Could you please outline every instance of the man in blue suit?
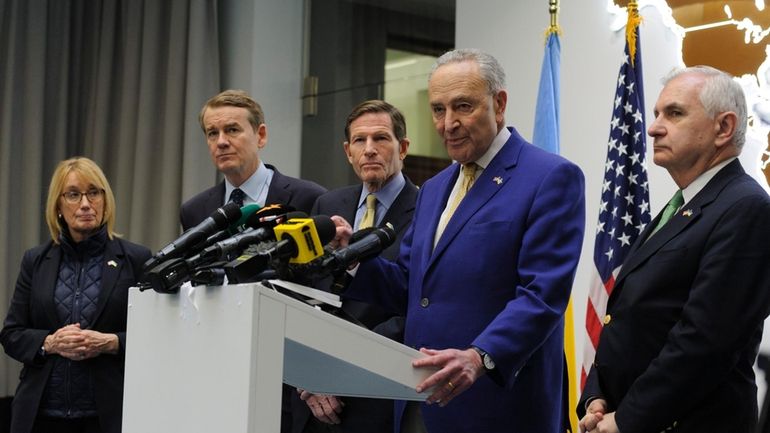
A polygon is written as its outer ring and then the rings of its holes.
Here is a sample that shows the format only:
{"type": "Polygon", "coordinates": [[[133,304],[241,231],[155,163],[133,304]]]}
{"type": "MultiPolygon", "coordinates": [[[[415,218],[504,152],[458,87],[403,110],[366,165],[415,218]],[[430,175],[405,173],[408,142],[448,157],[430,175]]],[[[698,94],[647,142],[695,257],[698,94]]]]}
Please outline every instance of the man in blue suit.
{"type": "MultiPolygon", "coordinates": [[[[585,220],[583,175],[575,164],[528,144],[513,128],[505,128],[504,113],[507,101],[504,72],[494,57],[477,50],[455,50],[440,56],[429,77],[429,98],[434,124],[451,158],[457,162],[425,183],[418,196],[413,223],[403,239],[397,263],[380,258],[361,263],[346,296],[376,303],[406,316],[404,343],[421,350],[425,357],[412,363],[415,368],[432,368],[437,370],[415,389],[430,392],[425,404],[396,402],[396,427],[401,431],[492,433],[500,432],[563,433],[566,423],[566,409],[563,404],[564,381],[563,319],[581,249],[585,220]]],[[[352,230],[344,220],[336,217],[339,244],[344,246],[352,230]]]]}
{"type": "Polygon", "coordinates": [[[623,264],[610,297],[596,356],[578,407],[581,431],[606,433],[677,432],[754,432],[757,424],[757,390],[753,369],[765,321],[770,309],[770,201],[762,187],[743,170],[737,158],[745,141],[747,107],[742,88],[728,74],[710,67],[699,66],[675,71],[668,76],[655,106],[655,119],[647,132],[654,138],[654,163],[666,169],[680,190],[656,219],[640,235],[623,264]]]}

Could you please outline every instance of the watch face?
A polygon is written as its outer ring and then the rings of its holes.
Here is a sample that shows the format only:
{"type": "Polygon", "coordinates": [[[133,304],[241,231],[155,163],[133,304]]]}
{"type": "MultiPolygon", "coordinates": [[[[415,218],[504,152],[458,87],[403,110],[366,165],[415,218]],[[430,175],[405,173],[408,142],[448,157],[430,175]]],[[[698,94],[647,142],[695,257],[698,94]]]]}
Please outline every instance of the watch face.
{"type": "Polygon", "coordinates": [[[483,357],[483,361],[484,365],[487,370],[491,370],[495,368],[495,364],[494,362],[489,355],[485,353],[483,357]]]}

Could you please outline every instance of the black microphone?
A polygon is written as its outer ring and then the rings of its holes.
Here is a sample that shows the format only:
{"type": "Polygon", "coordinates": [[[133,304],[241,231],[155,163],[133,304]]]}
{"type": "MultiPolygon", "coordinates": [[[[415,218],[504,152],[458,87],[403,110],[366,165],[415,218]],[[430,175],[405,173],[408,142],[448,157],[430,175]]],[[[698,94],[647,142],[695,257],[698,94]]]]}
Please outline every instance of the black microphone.
{"type": "Polygon", "coordinates": [[[228,281],[236,283],[250,282],[255,277],[272,265],[275,268],[281,268],[293,263],[301,264],[311,262],[324,254],[323,246],[334,238],[336,231],[334,223],[327,215],[318,215],[311,218],[303,218],[291,219],[274,227],[277,242],[266,244],[261,244],[249,249],[241,256],[224,266],[228,281]]]}
{"type": "Polygon", "coordinates": [[[392,226],[389,223],[382,227],[375,228],[358,240],[345,247],[332,252],[322,259],[321,268],[330,272],[335,272],[347,269],[350,265],[376,256],[395,242],[396,234],[392,226]]]}
{"type": "Polygon", "coordinates": [[[241,211],[239,206],[235,203],[229,203],[214,211],[210,216],[194,227],[187,231],[174,241],[159,251],[144,264],[145,271],[153,268],[162,262],[179,256],[202,241],[215,232],[226,228],[231,222],[235,221],[241,217],[241,211]]]}
{"type": "Polygon", "coordinates": [[[281,215],[271,215],[275,211],[267,210],[261,213],[264,207],[250,216],[243,224],[248,230],[205,248],[201,253],[186,259],[180,258],[175,258],[162,262],[145,273],[145,277],[139,286],[142,291],[151,288],[161,293],[173,293],[186,281],[190,280],[196,283],[221,284],[224,272],[217,272],[214,267],[221,266],[223,262],[211,264],[224,255],[234,250],[241,249],[250,244],[276,239],[272,227],[290,218],[307,217],[304,212],[291,212],[281,215]]]}
{"type": "Polygon", "coordinates": [[[198,244],[189,251],[187,255],[188,257],[215,243],[230,237],[235,234],[245,231],[249,228],[246,223],[250,217],[261,209],[263,208],[257,204],[251,204],[241,207],[241,217],[236,221],[232,223],[225,229],[217,232],[198,244]]]}
{"type": "MultiPolygon", "coordinates": [[[[276,269],[279,278],[307,285],[312,285],[319,280],[331,276],[339,277],[345,275],[345,271],[353,264],[367,259],[377,255],[394,243],[396,235],[392,225],[388,224],[384,227],[363,229],[354,233],[348,246],[335,251],[331,251],[312,261],[304,264],[292,263],[276,269]]],[[[332,288],[332,292],[339,294],[340,290],[332,288]]]]}
{"type": "Polygon", "coordinates": [[[223,240],[217,242],[203,249],[199,254],[188,259],[187,263],[189,267],[194,268],[202,264],[211,262],[235,250],[241,250],[250,245],[275,239],[274,227],[288,220],[296,218],[305,218],[308,216],[303,212],[290,212],[279,215],[271,215],[261,216],[259,211],[246,220],[245,225],[249,229],[223,240]]]}

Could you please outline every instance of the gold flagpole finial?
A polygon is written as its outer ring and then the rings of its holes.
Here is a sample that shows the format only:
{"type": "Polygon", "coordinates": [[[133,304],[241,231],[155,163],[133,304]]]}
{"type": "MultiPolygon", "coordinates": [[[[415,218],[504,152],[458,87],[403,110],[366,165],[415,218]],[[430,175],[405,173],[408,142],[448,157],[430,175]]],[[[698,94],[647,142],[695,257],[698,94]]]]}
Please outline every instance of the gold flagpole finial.
{"type": "Polygon", "coordinates": [[[548,0],[549,6],[548,10],[550,15],[550,25],[546,31],[546,40],[550,34],[560,34],[561,30],[558,24],[559,0],[548,0]]]}
{"type": "Polygon", "coordinates": [[[627,7],[627,13],[628,15],[626,29],[626,41],[628,46],[631,65],[635,66],[636,45],[637,35],[637,29],[642,20],[638,12],[638,4],[636,0],[629,0],[627,7]]]}
{"type": "Polygon", "coordinates": [[[557,27],[558,25],[558,11],[559,7],[558,0],[549,0],[550,27],[557,27]]]}

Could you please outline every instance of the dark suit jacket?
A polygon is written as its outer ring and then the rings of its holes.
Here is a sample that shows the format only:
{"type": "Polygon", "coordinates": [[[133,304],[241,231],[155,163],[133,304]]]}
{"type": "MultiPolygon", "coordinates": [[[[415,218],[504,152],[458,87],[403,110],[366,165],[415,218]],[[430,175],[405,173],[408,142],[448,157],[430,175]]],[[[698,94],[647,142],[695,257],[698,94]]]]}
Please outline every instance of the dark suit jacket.
{"type": "MultiPolygon", "coordinates": [[[[327,190],[314,182],[282,175],[273,165],[265,164],[269,169],[273,170],[273,176],[268,191],[265,204],[281,204],[293,207],[297,211],[301,211],[309,214],[315,201],[322,194],[327,190]]],[[[213,212],[224,204],[225,196],[225,181],[200,193],[183,203],[180,209],[180,221],[184,232],[201,222],[213,212]]],[[[291,414],[289,410],[291,403],[292,388],[284,384],[282,400],[282,421],[281,432],[286,433],[290,431],[291,414]]]]}
{"type": "MultiPolygon", "coordinates": [[[[61,247],[50,242],[27,251],[24,256],[7,317],[0,335],[0,341],[8,355],[24,364],[13,402],[11,433],[27,433],[32,429],[44,389],[53,365],[52,357],[41,357],[38,353],[46,336],[64,325],[57,317],[53,294],[58,275],[61,256],[61,247]]],[[[115,355],[102,355],[85,361],[93,371],[95,396],[102,432],[116,433],[121,432],[128,290],[141,278],[142,265],[152,254],[147,248],[117,238],[107,242],[104,257],[101,292],[98,303],[98,310],[91,329],[101,332],[117,334],[120,342],[120,352],[115,355]]]]}
{"type": "Polygon", "coordinates": [[[770,201],[767,194],[741,167],[736,160],[726,166],[660,230],[643,243],[660,216],[649,225],[632,248],[619,273],[606,309],[611,319],[602,331],[594,365],[589,375],[578,410],[582,417],[587,398],[600,397],[607,400],[610,411],[616,411],[617,426],[624,433],[659,432],[676,423],[675,432],[752,432],[757,422],[757,392],[752,368],[761,338],[763,321],[770,311],[770,201]]]}
{"type": "MultiPolygon", "coordinates": [[[[371,433],[393,433],[393,403],[389,400],[384,400],[357,398],[342,398],[346,405],[341,415],[342,423],[336,426],[330,427],[328,431],[352,433],[366,432],[371,433]]],[[[403,334],[404,318],[384,310],[377,306],[353,300],[344,300],[342,310],[364,324],[367,328],[393,339],[401,341],[403,334]]],[[[382,220],[381,226],[391,222],[397,234],[397,238],[393,245],[384,250],[381,255],[392,260],[397,257],[400,244],[404,234],[412,220],[418,190],[409,179],[405,178],[406,183],[382,220]]],[[[358,202],[363,186],[359,184],[330,191],[318,198],[311,213],[315,215],[340,215],[352,224],[355,219],[358,202]]],[[[293,433],[301,433],[312,419],[312,415],[306,403],[294,393],[292,399],[293,433]]]]}
{"type": "MultiPolygon", "coordinates": [[[[266,164],[267,167],[274,171],[266,199],[266,204],[281,204],[294,207],[298,211],[309,213],[317,197],[324,193],[326,189],[313,182],[283,175],[272,165],[266,164]]],[[[180,221],[184,232],[201,222],[213,212],[224,204],[225,196],[225,185],[224,181],[196,195],[182,204],[180,211],[180,221]]]]}
{"type": "MultiPolygon", "coordinates": [[[[510,138],[478,178],[455,212],[434,250],[434,233],[460,169],[456,163],[425,182],[418,196],[413,223],[405,234],[397,263],[378,258],[363,262],[346,295],[382,305],[407,316],[404,343],[415,348],[426,347],[435,349],[479,347],[488,352],[495,361],[500,382],[485,374],[446,407],[421,404],[425,424],[429,432],[478,433],[563,433],[563,319],[582,245],[585,217],[583,175],[578,167],[564,159],[528,144],[513,130],[510,138]]],[[[397,401],[395,424],[399,425],[404,403],[397,401]]]]}

